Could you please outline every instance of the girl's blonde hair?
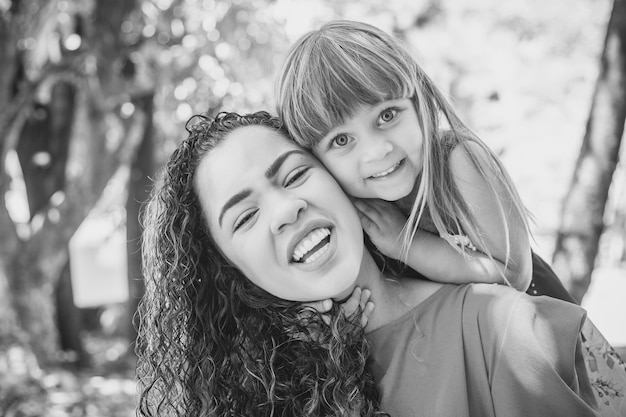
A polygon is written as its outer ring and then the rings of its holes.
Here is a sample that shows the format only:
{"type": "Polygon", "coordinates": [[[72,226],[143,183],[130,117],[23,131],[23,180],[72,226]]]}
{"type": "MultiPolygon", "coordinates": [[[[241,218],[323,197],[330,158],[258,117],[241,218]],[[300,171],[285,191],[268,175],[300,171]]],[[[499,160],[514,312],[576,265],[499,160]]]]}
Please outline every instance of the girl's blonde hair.
{"type": "MultiPolygon", "coordinates": [[[[406,255],[409,243],[413,240],[423,213],[428,210],[438,232],[444,238],[454,234],[468,234],[481,249],[486,246],[469,207],[464,202],[453,180],[447,160],[452,146],[463,146],[495,194],[500,197],[498,190],[504,190],[505,198],[511,201],[515,212],[523,221],[528,233],[528,215],[505,169],[495,154],[463,123],[447,100],[398,39],[375,27],[364,23],[349,21],[333,21],[301,37],[290,49],[276,81],[276,94],[279,114],[293,138],[302,146],[311,149],[331,130],[353,116],[360,108],[393,99],[410,98],[414,104],[423,137],[423,168],[419,180],[416,198],[403,233],[403,243],[406,255]],[[477,144],[488,158],[480,157],[468,147],[469,142],[477,144]]],[[[499,197],[500,214],[507,240],[507,263],[510,251],[507,214],[499,197]]],[[[458,250],[464,250],[447,239],[458,250]]]]}

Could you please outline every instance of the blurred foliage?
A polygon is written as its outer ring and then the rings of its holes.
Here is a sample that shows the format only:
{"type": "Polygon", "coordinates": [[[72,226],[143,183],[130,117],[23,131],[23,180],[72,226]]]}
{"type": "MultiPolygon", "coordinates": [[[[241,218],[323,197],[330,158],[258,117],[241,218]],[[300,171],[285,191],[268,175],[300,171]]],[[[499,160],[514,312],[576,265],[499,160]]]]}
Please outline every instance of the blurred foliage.
{"type": "Polygon", "coordinates": [[[133,49],[126,64],[129,72],[135,73],[139,84],[156,91],[155,120],[161,133],[161,159],[170,154],[175,144],[185,136],[184,124],[193,114],[204,113],[212,114],[220,110],[231,110],[240,112],[275,109],[272,94],[274,73],[288,47],[298,36],[327,20],[353,14],[357,17],[377,16],[377,21],[387,22],[387,26],[391,31],[395,26],[396,16],[416,16],[425,3],[396,0],[391,2],[380,1],[360,2],[247,0],[217,1],[156,0],[140,2],[140,6],[129,21],[122,26],[126,42],[133,49]]]}
{"type": "Polygon", "coordinates": [[[248,110],[265,108],[272,89],[272,72],[278,62],[280,51],[287,47],[281,24],[271,12],[271,2],[266,0],[242,1],[160,1],[143,1],[131,20],[123,28],[129,44],[136,46],[129,57],[129,65],[133,66],[139,79],[156,92],[155,119],[159,131],[167,138],[162,149],[163,155],[171,153],[172,143],[186,136],[182,126],[193,114],[204,113],[212,114],[223,108],[248,110]]]}
{"type": "MultiPolygon", "coordinates": [[[[93,363],[89,369],[76,369],[72,367],[58,367],[44,370],[38,375],[9,380],[3,380],[0,384],[0,415],[7,417],[101,417],[106,416],[115,417],[134,416],[136,385],[133,372],[134,364],[130,359],[119,354],[126,350],[127,342],[118,338],[105,337],[101,334],[93,333],[87,337],[88,350],[92,353],[93,363]]],[[[19,366],[26,358],[14,354],[13,361],[15,366],[19,366]]]]}

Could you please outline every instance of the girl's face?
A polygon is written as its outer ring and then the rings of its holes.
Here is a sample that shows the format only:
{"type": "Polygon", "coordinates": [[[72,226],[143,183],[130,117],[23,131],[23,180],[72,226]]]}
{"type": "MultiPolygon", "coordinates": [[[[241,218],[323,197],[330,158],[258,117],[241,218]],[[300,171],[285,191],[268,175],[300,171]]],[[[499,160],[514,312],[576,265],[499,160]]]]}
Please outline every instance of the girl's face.
{"type": "Polygon", "coordinates": [[[423,138],[414,105],[410,99],[396,99],[382,102],[372,106],[363,107],[344,123],[333,128],[312,150],[334,176],[348,194],[361,198],[378,198],[389,201],[395,201],[407,196],[412,190],[422,167],[423,138]]]}
{"type": "Polygon", "coordinates": [[[348,198],[327,170],[310,154],[277,132],[263,126],[245,126],[230,132],[227,138],[204,157],[197,169],[194,184],[209,224],[209,228],[219,248],[251,281],[275,296],[292,301],[307,301],[347,296],[352,290],[360,270],[364,251],[362,229],[355,209],[348,198]]]}

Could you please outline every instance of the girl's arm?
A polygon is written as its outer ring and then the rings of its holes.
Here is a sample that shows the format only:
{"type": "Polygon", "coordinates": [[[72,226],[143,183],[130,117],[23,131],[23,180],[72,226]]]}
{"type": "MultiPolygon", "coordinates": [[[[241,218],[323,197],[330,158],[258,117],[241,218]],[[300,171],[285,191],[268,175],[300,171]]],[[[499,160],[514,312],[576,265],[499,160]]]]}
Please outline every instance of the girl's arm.
{"type": "MultiPolygon", "coordinates": [[[[482,282],[493,283],[505,283],[505,279],[517,290],[526,291],[530,285],[532,270],[530,243],[523,220],[516,215],[509,198],[501,197],[502,211],[498,205],[498,198],[485,179],[475,166],[464,147],[458,145],[450,155],[451,170],[458,189],[474,218],[481,233],[482,241],[475,234],[469,233],[469,239],[477,247],[477,251],[466,251],[467,257],[457,251],[444,239],[434,234],[419,229],[409,247],[406,258],[402,258],[402,231],[407,218],[391,203],[379,200],[359,200],[354,203],[360,213],[362,225],[372,241],[383,254],[402,261],[428,278],[436,281],[452,283],[482,282]],[[506,245],[507,237],[503,225],[503,214],[507,214],[506,219],[509,231],[509,260],[506,264],[506,245]],[[491,253],[492,258],[485,254],[487,249],[491,253]]],[[[488,157],[478,145],[469,143],[469,148],[479,159],[488,157]]],[[[506,195],[503,184],[497,183],[496,191],[502,196],[506,195]]],[[[464,224],[460,224],[466,230],[472,230],[464,224]]]]}
{"type": "MultiPolygon", "coordinates": [[[[402,258],[402,230],[407,219],[405,215],[393,204],[382,200],[356,200],[355,205],[359,211],[363,228],[377,248],[385,255],[391,258],[400,260],[424,276],[434,281],[459,284],[472,282],[495,283],[504,283],[500,270],[488,256],[478,252],[469,252],[471,257],[466,257],[454,249],[447,241],[435,234],[419,229],[409,247],[406,258],[402,258]]],[[[525,291],[526,287],[514,285],[520,282],[512,279],[511,283],[520,291],[525,291]]]]}
{"type": "Polygon", "coordinates": [[[465,147],[459,145],[452,151],[449,161],[452,174],[457,187],[476,223],[476,228],[479,232],[482,240],[465,224],[460,225],[467,231],[469,238],[477,248],[479,252],[491,254],[495,262],[488,258],[478,258],[478,263],[483,265],[484,270],[495,279],[497,275],[503,275],[510,284],[517,289],[524,291],[529,287],[532,276],[532,268],[531,251],[528,233],[524,221],[515,209],[514,204],[505,188],[504,179],[500,179],[499,174],[486,169],[485,175],[489,175],[495,179],[495,190],[492,189],[484,176],[476,167],[467,152],[471,152],[477,160],[490,158],[479,145],[472,142],[467,142],[465,147]],[[509,258],[507,263],[507,239],[509,247],[509,258]],[[508,226],[508,237],[505,229],[504,224],[508,226]]]}

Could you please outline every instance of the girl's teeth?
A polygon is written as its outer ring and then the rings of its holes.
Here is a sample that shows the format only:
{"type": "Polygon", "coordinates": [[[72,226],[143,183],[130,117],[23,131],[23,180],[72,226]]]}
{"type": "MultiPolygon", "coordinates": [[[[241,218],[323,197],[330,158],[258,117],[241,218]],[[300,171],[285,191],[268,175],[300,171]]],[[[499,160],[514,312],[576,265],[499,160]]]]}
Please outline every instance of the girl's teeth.
{"type": "Polygon", "coordinates": [[[385,176],[391,173],[397,169],[400,164],[400,161],[393,166],[387,170],[376,174],[372,175],[372,178],[377,178],[385,176]]]}

